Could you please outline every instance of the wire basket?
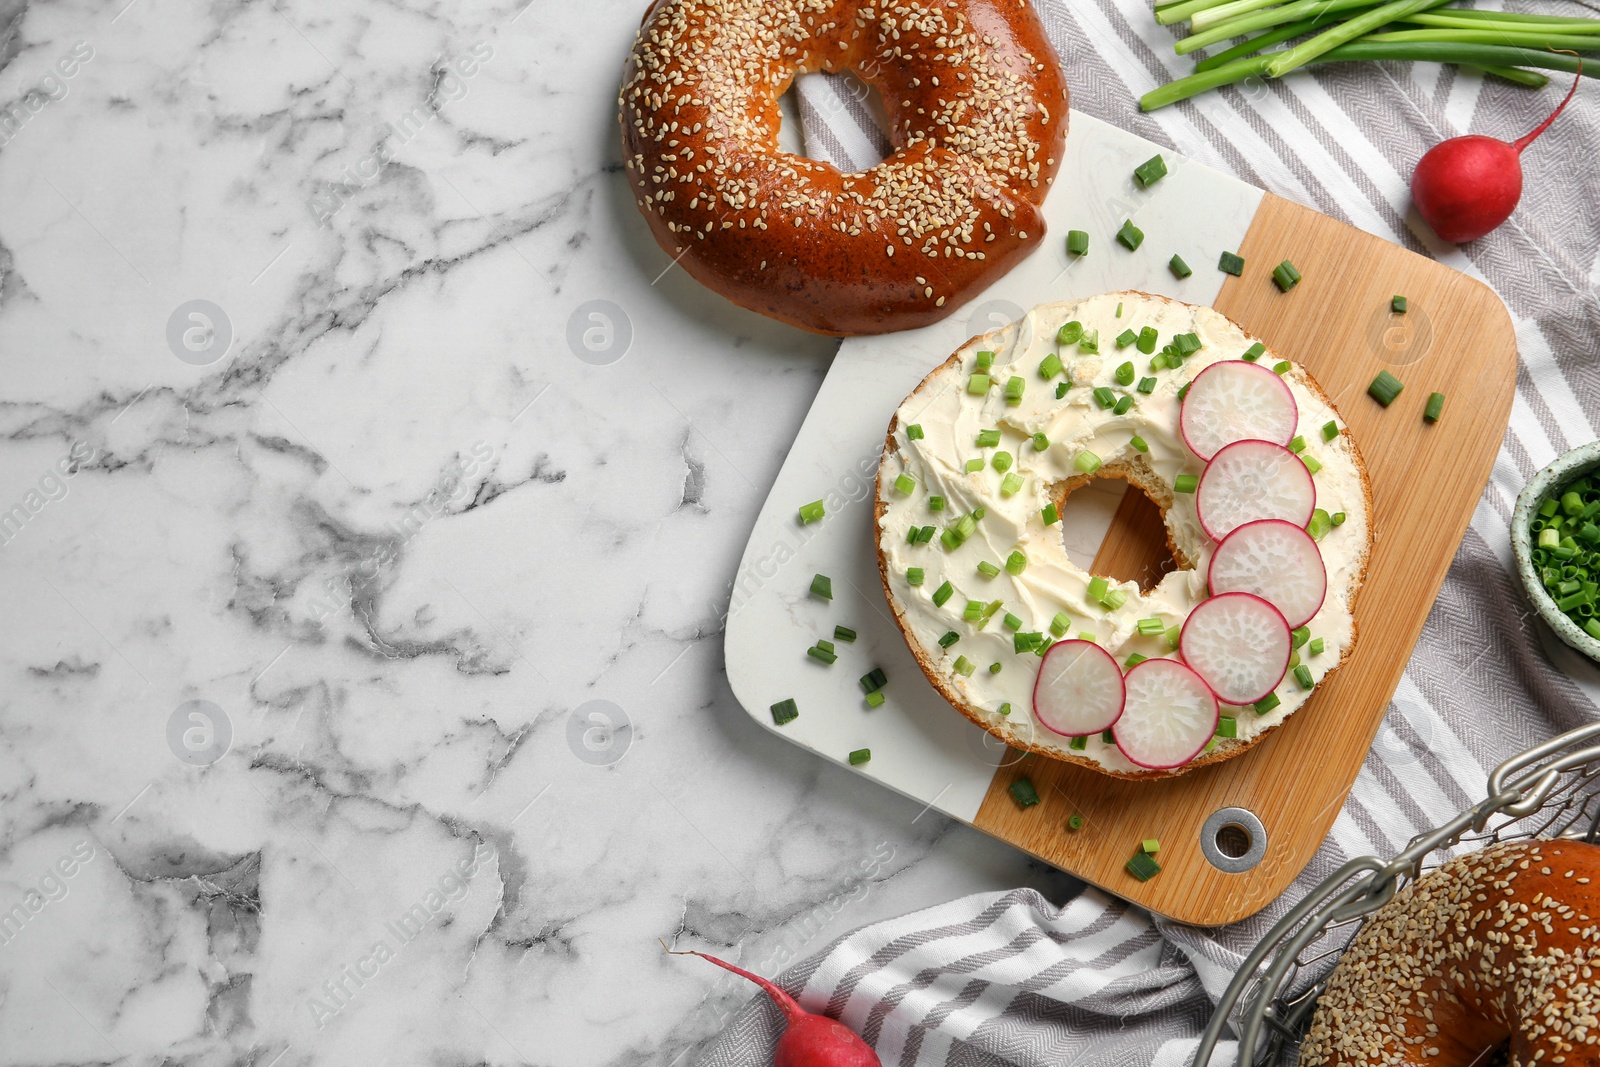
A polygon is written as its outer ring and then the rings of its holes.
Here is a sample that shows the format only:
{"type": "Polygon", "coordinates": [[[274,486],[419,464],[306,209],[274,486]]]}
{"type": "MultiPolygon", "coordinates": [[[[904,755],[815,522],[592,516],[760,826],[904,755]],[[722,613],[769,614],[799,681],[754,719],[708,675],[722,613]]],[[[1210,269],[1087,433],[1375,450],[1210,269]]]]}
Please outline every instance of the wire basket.
{"type": "Polygon", "coordinates": [[[1267,1067],[1285,1062],[1305,1032],[1331,969],[1330,960],[1343,952],[1371,914],[1392,900],[1401,886],[1444,863],[1451,855],[1474,851],[1500,842],[1538,838],[1567,838],[1595,842],[1600,834],[1600,723],[1567,732],[1505,761],[1489,775],[1486,799],[1438,828],[1418,835],[1392,860],[1364,857],[1350,860],[1281,918],[1244,961],[1222,997],[1196,1051],[1194,1067],[1209,1067],[1214,1048],[1231,1017],[1239,1040],[1236,1063],[1242,1067],[1267,1067]],[[1322,974],[1318,980],[1295,993],[1298,978],[1309,971],[1322,974]]]}

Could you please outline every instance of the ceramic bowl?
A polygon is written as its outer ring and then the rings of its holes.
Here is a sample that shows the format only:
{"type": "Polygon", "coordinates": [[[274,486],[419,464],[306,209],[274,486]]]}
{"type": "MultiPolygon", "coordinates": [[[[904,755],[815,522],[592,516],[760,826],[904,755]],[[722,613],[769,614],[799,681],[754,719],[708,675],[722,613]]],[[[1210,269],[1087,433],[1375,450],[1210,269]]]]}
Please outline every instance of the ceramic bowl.
{"type": "Polygon", "coordinates": [[[1576,478],[1600,469],[1600,440],[1579,447],[1565,453],[1534,475],[1518,496],[1511,524],[1511,538],[1517,566],[1526,594],[1535,610],[1565,643],[1600,664],[1600,642],[1584,631],[1559,609],[1544,587],[1531,558],[1533,538],[1528,527],[1542,501],[1558,488],[1576,478]]]}

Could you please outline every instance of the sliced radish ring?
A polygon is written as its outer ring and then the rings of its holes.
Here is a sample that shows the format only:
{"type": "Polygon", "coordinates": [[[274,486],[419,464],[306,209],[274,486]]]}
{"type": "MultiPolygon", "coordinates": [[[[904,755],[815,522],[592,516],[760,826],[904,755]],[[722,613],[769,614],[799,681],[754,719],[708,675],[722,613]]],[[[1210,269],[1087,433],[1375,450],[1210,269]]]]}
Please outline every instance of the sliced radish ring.
{"type": "Polygon", "coordinates": [[[1286,673],[1292,649],[1291,629],[1281,612],[1264,598],[1245,592],[1228,592],[1206,599],[1191,612],[1183,627],[1179,645],[1184,660],[1210,687],[1219,699],[1233,705],[1249,705],[1263,699],[1275,689],[1286,673]]]}
{"type": "Polygon", "coordinates": [[[1280,519],[1264,519],[1246,523],[1230,533],[1213,554],[1208,573],[1210,593],[1246,592],[1262,597],[1279,610],[1292,629],[1309,623],[1323,604],[1327,589],[1326,568],[1316,542],[1305,529],[1280,519]]]}
{"type": "Polygon", "coordinates": [[[1212,364],[1193,378],[1180,410],[1180,430],[1187,445],[1199,457],[1208,461],[1224,447],[1237,441],[1255,439],[1286,445],[1295,437],[1299,412],[1291,390],[1280,375],[1257,363],[1229,360],[1212,364]]]}
{"type": "Polygon", "coordinates": [[[1093,642],[1075,639],[1058,642],[1051,646],[1041,661],[1033,696],[1035,717],[1049,730],[1067,736],[1080,736],[1097,733],[1112,727],[1123,713],[1125,694],[1122,672],[1115,660],[1106,650],[1093,642]]]}
{"type": "Polygon", "coordinates": [[[1150,769],[1167,769],[1185,765],[1203,750],[1215,734],[1220,715],[1216,696],[1197,672],[1174,659],[1148,659],[1129,669],[1124,679],[1126,691],[1125,710],[1113,730],[1117,747],[1131,762],[1150,769]]]}
{"type": "Polygon", "coordinates": [[[1199,520],[1207,535],[1219,542],[1245,523],[1262,519],[1281,519],[1303,527],[1310,521],[1315,507],[1316,492],[1311,473],[1302,460],[1285,446],[1254,439],[1235,442],[1220,449],[1207,465],[1198,482],[1195,499],[1199,520]]]}

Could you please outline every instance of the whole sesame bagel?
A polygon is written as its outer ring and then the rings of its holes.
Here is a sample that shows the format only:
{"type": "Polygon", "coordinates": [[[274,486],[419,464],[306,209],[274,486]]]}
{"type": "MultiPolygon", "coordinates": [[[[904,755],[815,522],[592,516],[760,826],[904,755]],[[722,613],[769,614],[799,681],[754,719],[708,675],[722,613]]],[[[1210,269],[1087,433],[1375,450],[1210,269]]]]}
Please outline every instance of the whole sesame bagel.
{"type": "Polygon", "coordinates": [[[1368,921],[1331,975],[1299,1054],[1299,1067],[1467,1067],[1490,1063],[1493,1050],[1508,1045],[1506,1061],[1514,1067],[1600,1065],[1600,847],[1573,841],[1532,841],[1503,844],[1453,860],[1406,888],[1368,921]]]}
{"type": "Polygon", "coordinates": [[[1041,240],[1046,227],[1039,208],[1059,166],[1067,127],[1068,93],[1055,54],[1027,0],[656,0],[646,15],[625,66],[619,101],[626,172],[641,210],[663,250],[698,280],[739,305],[820,334],[850,335],[902,330],[938,321],[1007,270],[1041,240]],[[892,155],[866,171],[852,173],[779,150],[780,98],[798,74],[852,70],[879,93],[891,122],[892,155]]]}

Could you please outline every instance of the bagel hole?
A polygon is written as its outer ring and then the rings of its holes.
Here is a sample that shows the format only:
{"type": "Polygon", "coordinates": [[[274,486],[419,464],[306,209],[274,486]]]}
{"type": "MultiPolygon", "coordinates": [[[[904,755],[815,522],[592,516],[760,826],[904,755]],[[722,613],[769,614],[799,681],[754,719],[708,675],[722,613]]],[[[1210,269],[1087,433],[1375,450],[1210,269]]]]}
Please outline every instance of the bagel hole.
{"type": "Polygon", "coordinates": [[[1249,853],[1254,842],[1249,830],[1235,823],[1224,824],[1216,831],[1215,842],[1218,851],[1229,858],[1238,859],[1249,853]]]}
{"type": "Polygon", "coordinates": [[[1143,592],[1151,590],[1165,574],[1178,567],[1171,553],[1162,511],[1140,488],[1115,477],[1097,477],[1070,491],[1060,505],[1063,544],[1071,561],[1089,573],[1121,581],[1135,581],[1143,592]]]}
{"type": "Polygon", "coordinates": [[[858,172],[876,165],[894,151],[886,131],[891,128],[887,111],[876,89],[859,78],[853,71],[837,74],[814,72],[798,75],[778,100],[781,124],[777,146],[782,151],[831,164],[846,172],[858,172]],[[819,136],[809,140],[804,133],[806,119],[819,136]]]}

